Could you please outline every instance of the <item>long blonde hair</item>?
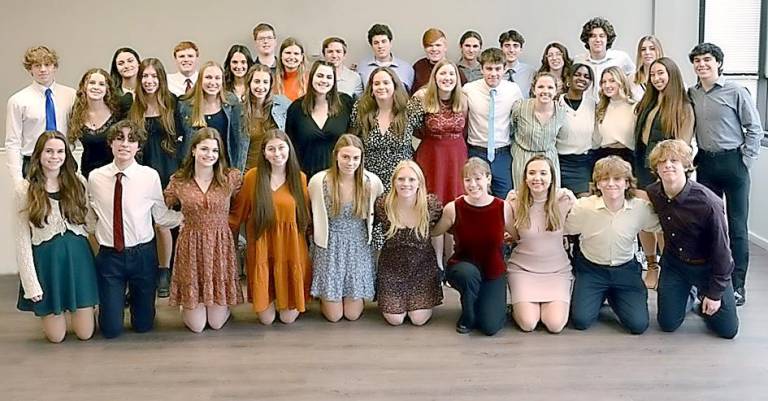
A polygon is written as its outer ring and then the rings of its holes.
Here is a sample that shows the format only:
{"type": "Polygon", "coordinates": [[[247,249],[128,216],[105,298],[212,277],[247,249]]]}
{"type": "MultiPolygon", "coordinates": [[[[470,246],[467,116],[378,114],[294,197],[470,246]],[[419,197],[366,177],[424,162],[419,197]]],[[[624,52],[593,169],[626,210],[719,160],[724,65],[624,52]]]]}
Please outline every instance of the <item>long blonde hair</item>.
{"type": "Polygon", "coordinates": [[[224,71],[221,65],[214,61],[206,61],[201,67],[199,71],[198,78],[195,83],[189,94],[182,96],[181,99],[185,101],[190,101],[192,107],[191,122],[191,126],[195,128],[202,128],[207,127],[207,125],[203,111],[203,103],[205,95],[203,92],[202,83],[206,69],[212,67],[218,68],[222,73],[222,86],[217,97],[222,106],[228,103],[226,99],[223,84],[224,71]]]}
{"type": "MultiPolygon", "coordinates": [[[[556,181],[556,174],[553,162],[547,157],[543,155],[535,155],[526,162],[524,170],[524,176],[527,176],[528,167],[532,162],[541,160],[546,161],[549,169],[551,180],[547,193],[547,199],[544,205],[546,217],[546,231],[556,231],[560,229],[562,225],[562,216],[559,208],[557,192],[558,188],[556,181]]],[[[518,196],[516,200],[515,221],[514,225],[516,229],[527,228],[531,228],[530,213],[530,209],[533,204],[533,197],[527,184],[523,184],[519,190],[518,196]]]]}
{"type": "Polygon", "coordinates": [[[362,141],[357,136],[350,134],[343,134],[336,143],[332,152],[332,161],[326,177],[331,194],[331,216],[337,216],[341,213],[342,205],[341,201],[340,180],[341,175],[338,165],[338,154],[342,147],[352,146],[359,149],[361,153],[360,164],[354,173],[355,189],[355,193],[353,203],[353,212],[354,216],[363,219],[367,218],[369,213],[368,208],[370,197],[370,183],[365,180],[364,171],[364,151],[362,141]]]}
{"type": "Polygon", "coordinates": [[[466,106],[462,101],[462,91],[460,81],[460,74],[456,64],[446,59],[444,59],[435,64],[430,75],[429,81],[427,85],[423,103],[425,112],[432,114],[438,113],[440,110],[441,99],[440,101],[436,79],[436,74],[444,65],[451,65],[455,73],[456,84],[450,95],[449,103],[453,112],[456,113],[463,112],[466,106]]]}
{"type": "Polygon", "coordinates": [[[643,42],[647,41],[652,43],[656,49],[656,60],[664,56],[664,52],[660,40],[654,35],[645,35],[638,41],[636,53],[636,64],[637,68],[635,74],[633,82],[638,85],[643,85],[648,83],[649,70],[650,66],[646,67],[643,63],[641,52],[643,42]]]}
{"type": "Polygon", "coordinates": [[[385,234],[386,239],[392,238],[396,233],[398,229],[406,227],[401,221],[397,212],[398,198],[396,188],[396,179],[400,171],[406,168],[410,168],[416,175],[419,182],[416,194],[416,202],[414,207],[418,215],[418,221],[416,225],[413,229],[418,239],[422,240],[428,238],[429,234],[429,214],[427,200],[427,193],[424,174],[417,164],[411,160],[403,160],[396,165],[391,180],[391,190],[386,194],[384,202],[384,209],[390,225],[385,234]]]}
{"type": "MultiPolygon", "coordinates": [[[[597,85],[601,85],[602,77],[608,74],[612,75],[615,80],[621,85],[618,96],[628,103],[633,104],[633,102],[629,82],[622,70],[618,67],[613,66],[608,68],[603,71],[597,85]]],[[[600,91],[600,99],[596,111],[596,119],[598,123],[603,123],[607,108],[611,100],[609,97],[604,94],[601,87],[600,91]]]]}

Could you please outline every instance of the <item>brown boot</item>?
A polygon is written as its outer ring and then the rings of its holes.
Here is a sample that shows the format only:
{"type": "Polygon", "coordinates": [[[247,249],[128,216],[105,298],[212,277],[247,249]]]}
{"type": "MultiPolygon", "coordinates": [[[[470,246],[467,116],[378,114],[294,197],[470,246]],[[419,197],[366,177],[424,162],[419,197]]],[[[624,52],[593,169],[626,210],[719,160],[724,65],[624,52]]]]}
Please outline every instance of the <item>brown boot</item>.
{"type": "Polygon", "coordinates": [[[658,285],[659,278],[660,266],[657,260],[657,255],[646,255],[647,267],[647,271],[644,280],[647,289],[657,289],[658,285]]]}

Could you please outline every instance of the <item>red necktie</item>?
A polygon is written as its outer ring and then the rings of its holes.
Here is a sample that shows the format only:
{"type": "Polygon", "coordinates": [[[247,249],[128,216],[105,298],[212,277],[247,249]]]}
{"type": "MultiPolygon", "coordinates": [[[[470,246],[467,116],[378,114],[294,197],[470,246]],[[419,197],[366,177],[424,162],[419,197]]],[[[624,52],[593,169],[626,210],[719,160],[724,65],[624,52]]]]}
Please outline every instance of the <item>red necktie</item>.
{"type": "Polygon", "coordinates": [[[190,91],[192,87],[192,83],[191,79],[187,78],[185,81],[186,86],[185,91],[185,93],[191,92],[190,91]]]}
{"type": "Polygon", "coordinates": [[[121,171],[116,174],[116,179],[114,192],[113,209],[113,246],[118,252],[122,252],[125,246],[124,241],[123,216],[122,215],[122,195],[123,189],[121,180],[124,175],[121,171]]]}

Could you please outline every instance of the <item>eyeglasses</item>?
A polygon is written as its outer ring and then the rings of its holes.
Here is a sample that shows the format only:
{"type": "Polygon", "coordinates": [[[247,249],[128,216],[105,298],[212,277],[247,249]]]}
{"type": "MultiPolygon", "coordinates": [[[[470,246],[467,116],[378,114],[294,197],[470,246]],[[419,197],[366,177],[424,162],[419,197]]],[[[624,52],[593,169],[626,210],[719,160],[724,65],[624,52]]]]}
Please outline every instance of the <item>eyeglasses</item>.
{"type": "Polygon", "coordinates": [[[259,37],[255,40],[258,42],[265,42],[270,41],[275,39],[275,37],[273,36],[267,36],[265,37],[259,37]]]}

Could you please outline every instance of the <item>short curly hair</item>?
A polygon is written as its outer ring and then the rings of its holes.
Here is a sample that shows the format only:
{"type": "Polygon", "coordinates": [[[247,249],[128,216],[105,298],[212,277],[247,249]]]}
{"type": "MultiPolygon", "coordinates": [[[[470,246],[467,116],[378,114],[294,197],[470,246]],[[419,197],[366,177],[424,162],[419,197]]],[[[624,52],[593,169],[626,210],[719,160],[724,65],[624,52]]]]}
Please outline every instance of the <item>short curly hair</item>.
{"type": "Polygon", "coordinates": [[[591,33],[595,28],[602,28],[607,37],[606,49],[610,49],[616,38],[616,34],[613,25],[606,19],[602,17],[594,17],[585,23],[582,28],[580,39],[584,44],[585,48],[589,50],[589,45],[588,41],[591,33]]]}
{"type": "Polygon", "coordinates": [[[37,46],[26,49],[23,59],[23,67],[29,72],[34,64],[51,64],[58,68],[59,57],[55,51],[46,46],[37,46]]]}

